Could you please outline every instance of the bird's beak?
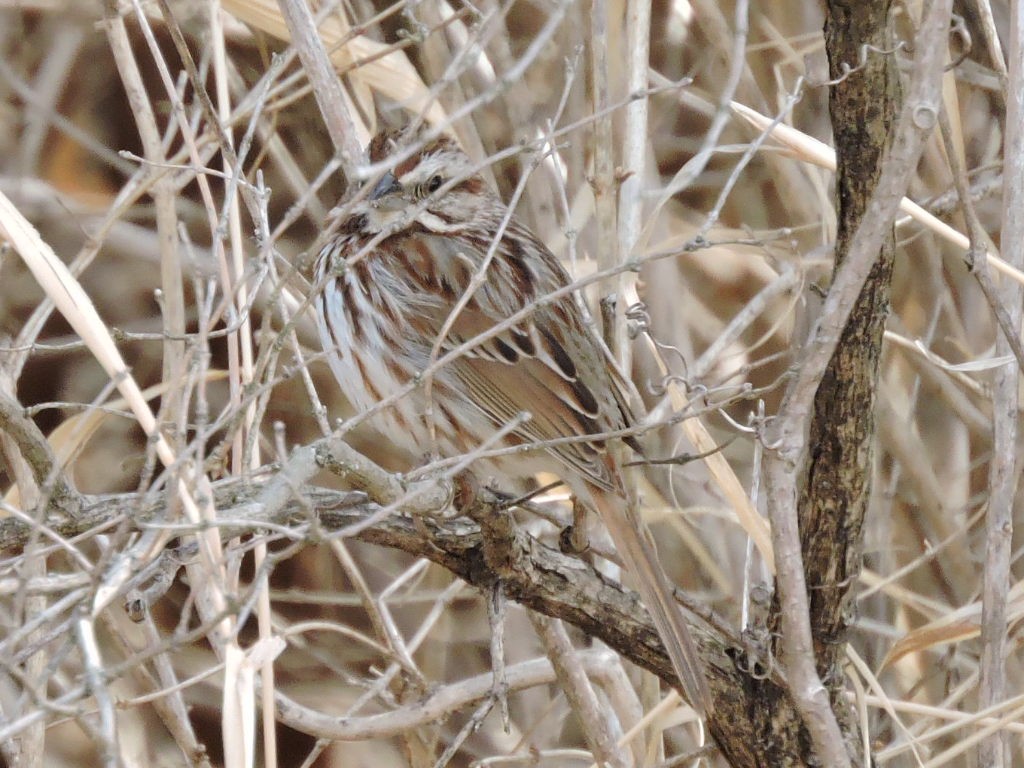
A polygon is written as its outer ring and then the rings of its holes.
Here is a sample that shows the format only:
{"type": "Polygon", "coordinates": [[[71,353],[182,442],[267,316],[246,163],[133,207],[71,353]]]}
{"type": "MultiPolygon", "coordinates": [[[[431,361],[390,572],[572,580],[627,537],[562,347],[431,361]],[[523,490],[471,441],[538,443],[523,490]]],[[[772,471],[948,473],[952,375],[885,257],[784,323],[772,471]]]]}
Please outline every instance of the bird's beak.
{"type": "Polygon", "coordinates": [[[402,187],[392,172],[388,171],[376,184],[369,195],[369,200],[376,203],[391,194],[402,191],[402,187]]]}

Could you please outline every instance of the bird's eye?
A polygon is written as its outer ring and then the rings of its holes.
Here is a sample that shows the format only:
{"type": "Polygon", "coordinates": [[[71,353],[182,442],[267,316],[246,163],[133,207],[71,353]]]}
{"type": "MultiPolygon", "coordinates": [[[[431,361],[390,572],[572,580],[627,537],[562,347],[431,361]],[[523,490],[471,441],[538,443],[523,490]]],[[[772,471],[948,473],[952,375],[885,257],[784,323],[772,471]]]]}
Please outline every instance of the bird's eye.
{"type": "Polygon", "coordinates": [[[428,193],[432,193],[438,190],[442,186],[443,182],[442,176],[438,175],[433,175],[428,181],[426,185],[426,189],[428,193]]]}

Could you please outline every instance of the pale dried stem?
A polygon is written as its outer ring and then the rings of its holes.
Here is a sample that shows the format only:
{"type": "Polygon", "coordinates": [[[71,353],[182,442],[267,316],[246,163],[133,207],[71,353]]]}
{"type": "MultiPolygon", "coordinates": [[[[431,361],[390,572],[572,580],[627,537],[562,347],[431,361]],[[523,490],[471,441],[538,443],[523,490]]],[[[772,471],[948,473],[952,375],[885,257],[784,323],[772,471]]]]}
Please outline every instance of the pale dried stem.
{"type": "MultiPolygon", "coordinates": [[[[165,334],[163,365],[163,381],[172,382],[183,376],[185,360],[185,307],[182,265],[178,246],[175,186],[167,174],[159,170],[157,166],[167,161],[156,118],[134,55],[122,17],[119,12],[117,0],[106,0],[104,8],[107,39],[132,110],[146,160],[152,164],[147,170],[153,178],[152,195],[156,210],[156,224],[161,274],[161,306],[163,310],[163,330],[165,334]]],[[[181,406],[183,394],[178,388],[171,388],[162,404],[163,412],[176,419],[174,435],[185,435],[187,414],[181,406]]],[[[174,449],[178,452],[182,447],[180,438],[172,440],[174,449]]]]}
{"type": "MultiPolygon", "coordinates": [[[[199,589],[199,608],[203,617],[222,616],[211,639],[216,650],[227,655],[229,661],[242,655],[236,639],[234,619],[224,611],[227,597],[233,590],[225,565],[222,544],[218,536],[204,535],[199,537],[202,556],[200,563],[188,566],[194,583],[199,589]]],[[[195,168],[203,167],[196,136],[146,16],[137,0],[132,1],[135,15],[173,110],[173,114],[189,157],[195,168]]],[[[220,272],[222,291],[227,298],[233,295],[232,278],[222,240],[217,235],[219,217],[210,184],[205,175],[198,173],[195,177],[206,215],[220,272]]],[[[217,516],[206,492],[206,477],[195,475],[189,479],[200,492],[193,510],[186,498],[186,511],[193,522],[203,519],[211,523],[217,516]]],[[[237,389],[239,354],[236,336],[228,335],[229,379],[237,389]]],[[[224,728],[226,754],[234,754],[238,748],[239,728],[224,728]]],[[[168,447],[160,460],[173,463],[173,453],[168,447]]],[[[201,104],[206,91],[197,83],[196,92],[201,104]]],[[[229,695],[224,702],[230,711],[237,700],[229,695]]],[[[225,669],[230,676],[238,667],[230,662],[225,669]]],[[[181,32],[172,24],[169,28],[173,38],[181,32]]],[[[227,689],[234,693],[239,689],[228,680],[227,689]]],[[[179,485],[183,490],[189,486],[185,479],[179,479],[179,485]]],[[[225,726],[232,715],[225,713],[225,726]]],[[[170,19],[168,8],[164,5],[165,16],[170,19]]],[[[186,50],[182,60],[190,61],[186,50]]]]}
{"type": "MultiPolygon", "coordinates": [[[[615,261],[619,263],[633,261],[639,246],[644,215],[643,194],[649,186],[647,167],[650,139],[648,128],[648,98],[641,96],[647,87],[650,55],[651,6],[649,0],[639,0],[626,5],[626,41],[627,71],[624,85],[627,97],[633,98],[625,108],[625,113],[621,160],[621,181],[618,186],[617,252],[615,261]]],[[[636,272],[621,272],[618,277],[615,293],[618,302],[616,322],[608,343],[623,370],[632,371],[632,352],[626,324],[622,319],[625,310],[639,302],[636,272]]]]}
{"type": "Polygon", "coordinates": [[[597,231],[595,252],[592,256],[601,270],[617,266],[618,260],[613,244],[617,242],[616,231],[616,199],[617,187],[614,172],[615,158],[612,116],[606,107],[613,100],[609,69],[609,38],[608,19],[610,11],[606,0],[589,0],[590,8],[588,87],[594,119],[594,140],[592,144],[592,162],[589,179],[594,199],[594,218],[597,231]]]}
{"type": "Polygon", "coordinates": [[[91,697],[96,702],[99,718],[98,736],[99,758],[103,766],[114,768],[122,763],[123,757],[119,751],[113,700],[108,687],[94,624],[91,617],[82,614],[74,623],[76,643],[82,657],[83,675],[91,697]]]}
{"type": "MultiPolygon", "coordinates": [[[[1017,365],[1003,365],[997,369],[993,386],[993,452],[989,469],[989,497],[986,515],[986,548],[983,571],[981,635],[982,643],[979,702],[981,709],[998,704],[1006,696],[1007,594],[1012,577],[1010,568],[1015,501],[1019,478],[1017,451],[1020,376],[1024,363],[1019,335],[1022,316],[1022,289],[1015,281],[1005,280],[999,291],[999,303],[994,310],[1005,308],[1006,322],[996,340],[996,355],[1017,354],[1017,365]]],[[[1024,153],[1024,68],[1020,59],[1024,54],[1024,6],[1011,2],[1006,101],[1007,106],[1003,154],[1002,247],[1004,260],[1014,267],[1024,267],[1024,153]]],[[[978,745],[978,764],[1000,768],[1011,763],[1007,733],[998,730],[978,745]]]]}
{"type": "Polygon", "coordinates": [[[632,760],[617,744],[621,729],[608,716],[578,661],[578,653],[573,647],[564,627],[560,621],[531,612],[530,619],[541,641],[552,664],[561,689],[575,714],[583,730],[583,736],[597,761],[616,768],[624,768],[633,764],[632,760]]]}
{"type": "MultiPolygon", "coordinates": [[[[493,674],[488,672],[472,678],[443,686],[425,698],[386,713],[350,718],[338,718],[303,706],[280,693],[276,697],[283,721],[292,727],[325,738],[351,741],[396,736],[436,722],[490,696],[493,689],[493,674]]],[[[555,682],[557,678],[550,662],[546,658],[513,664],[505,669],[509,692],[555,682]]],[[[598,680],[602,679],[611,656],[605,651],[580,651],[577,662],[585,673],[598,680]]]]}
{"type": "Polygon", "coordinates": [[[1002,47],[999,30],[996,25],[992,8],[989,0],[973,0],[974,5],[978,12],[980,17],[983,41],[994,67],[1000,78],[1004,96],[1008,86],[1009,75],[1002,47]]]}
{"type": "MultiPolygon", "coordinates": [[[[735,4],[734,17],[735,28],[732,37],[732,50],[729,59],[729,70],[710,126],[702,138],[700,147],[693,157],[680,169],[662,191],[653,211],[656,215],[673,196],[689,188],[704,171],[718,147],[718,143],[731,118],[732,112],[730,107],[742,78],[748,68],[745,52],[747,43],[749,10],[747,0],[740,0],[735,4]]],[[[664,85],[667,79],[652,69],[649,76],[653,85],[664,85]]],[[[650,233],[649,229],[644,238],[645,242],[650,233]]]]}
{"type": "Polygon", "coordinates": [[[728,324],[710,346],[688,367],[688,375],[691,381],[698,382],[704,381],[714,366],[720,363],[720,358],[727,350],[738,342],[740,338],[758,318],[763,316],[771,303],[781,295],[793,291],[801,282],[803,277],[795,268],[784,268],[779,275],[756,294],[730,320],[728,324]]]}
{"type": "Polygon", "coordinates": [[[412,658],[405,642],[386,609],[373,594],[363,575],[362,571],[341,539],[333,539],[330,543],[331,548],[360,598],[375,633],[392,655],[401,665],[405,674],[422,686],[426,682],[412,658]]]}
{"type": "MultiPolygon", "coordinates": [[[[152,703],[155,711],[183,754],[198,756],[204,752],[189,718],[187,705],[182,692],[182,684],[174,668],[172,656],[168,651],[155,654],[153,661],[156,671],[155,679],[145,664],[133,664],[130,669],[131,674],[139,687],[150,692],[146,697],[146,703],[152,703]]],[[[138,627],[130,625],[127,616],[122,611],[107,611],[101,617],[103,627],[120,646],[125,656],[132,656],[139,651],[130,638],[137,637],[138,627]]],[[[140,624],[145,643],[152,647],[158,647],[161,643],[161,635],[151,617],[147,615],[140,624]]],[[[209,760],[199,760],[199,765],[205,767],[210,765],[209,760]]],[[[144,702],[135,699],[131,704],[138,706],[144,702]]]]}
{"type": "Polygon", "coordinates": [[[363,155],[352,117],[348,109],[348,102],[320,36],[308,4],[303,0],[281,0],[280,7],[289,28],[293,45],[296,49],[310,83],[326,127],[341,162],[346,178],[350,183],[355,177],[354,171],[363,155]]]}
{"type": "MultiPolygon", "coordinates": [[[[439,595],[432,608],[418,629],[405,644],[407,652],[410,656],[418,651],[441,619],[450,602],[468,588],[463,582],[457,580],[439,595]]],[[[355,702],[347,711],[348,715],[357,715],[366,705],[380,696],[382,690],[392,685],[394,679],[406,665],[400,660],[393,660],[375,682],[355,702]]],[[[418,572],[426,570],[418,566],[425,561],[419,561],[414,567],[418,572]]],[[[395,580],[389,589],[397,587],[401,580],[395,580]]],[[[383,653],[386,649],[380,645],[378,652],[383,653]]],[[[387,593],[381,595],[381,600],[386,600],[387,593]]]]}
{"type": "Polygon", "coordinates": [[[109,148],[100,143],[86,131],[54,109],[54,105],[45,99],[41,99],[31,86],[19,77],[6,59],[0,55],[0,76],[23,103],[51,125],[84,147],[107,165],[126,175],[130,174],[132,170],[130,165],[109,148]]]}
{"type": "MultiPolygon", "coordinates": [[[[1018,364],[1005,363],[996,369],[992,393],[993,407],[992,422],[993,448],[989,468],[989,495],[986,513],[986,554],[983,572],[981,636],[982,642],[979,700],[980,707],[990,707],[1004,700],[1006,684],[1005,651],[1007,627],[1007,593],[1010,583],[1012,521],[1017,482],[1015,447],[1018,419],[1018,375],[1024,364],[1024,351],[1017,331],[1021,324],[1021,291],[1017,282],[1005,280],[1001,292],[993,283],[988,267],[988,252],[997,253],[982,227],[971,199],[966,173],[960,162],[963,147],[956,147],[945,111],[940,123],[950,166],[963,209],[970,245],[968,260],[998,323],[995,353],[998,357],[1012,352],[1018,364]]],[[[1006,762],[1007,733],[997,731],[978,745],[978,764],[999,768],[1006,762]]],[[[1024,236],[1024,227],[1010,223],[1016,216],[1005,214],[1024,202],[1024,184],[1011,181],[1004,186],[1004,237],[1024,236]]],[[[1004,179],[1013,179],[1007,173],[1019,173],[1022,155],[1021,130],[1008,130],[1004,151],[1004,179]]],[[[1021,84],[1009,78],[1008,123],[1022,115],[1021,84]]],[[[1010,240],[1004,240],[1009,251],[1001,257],[1012,266],[1024,265],[1024,248],[1010,240]]],[[[1011,50],[1020,48],[1020,25],[1015,23],[1011,42],[1011,50]]],[[[1010,64],[1018,82],[1021,75],[1019,66],[1010,64]]]]}
{"type": "MultiPolygon", "coordinates": [[[[254,382],[253,339],[248,302],[248,291],[244,278],[246,271],[240,212],[236,191],[238,179],[244,178],[242,162],[252,134],[250,129],[244,138],[241,156],[232,161],[226,152],[223,159],[225,172],[230,180],[225,191],[224,207],[227,215],[235,305],[230,315],[239,318],[237,337],[231,341],[241,352],[240,381],[232,382],[231,393],[233,405],[240,408],[241,391],[254,382]]],[[[226,126],[231,117],[231,98],[228,85],[228,68],[220,3],[215,0],[209,6],[210,35],[212,39],[214,72],[218,112],[227,145],[234,148],[233,133],[226,126]]],[[[244,476],[261,465],[258,441],[257,403],[254,399],[245,408],[242,428],[236,432],[232,454],[232,468],[234,476],[244,476]]],[[[269,657],[260,665],[263,745],[264,760],[268,768],[277,767],[277,743],[273,701],[275,682],[273,658],[269,657]]],[[[268,642],[273,634],[267,578],[260,578],[257,599],[257,624],[260,641],[268,642]]],[[[255,543],[254,565],[260,573],[267,559],[267,546],[264,540],[255,543]]],[[[264,93],[257,90],[252,123],[253,128],[262,110],[264,93]]],[[[270,83],[277,75],[273,66],[265,82],[270,83]]],[[[246,733],[256,730],[253,723],[246,723],[246,733]]],[[[173,24],[174,20],[164,13],[168,23],[173,24]]],[[[225,680],[226,687],[233,681],[225,680]]]]}
{"type": "MultiPolygon", "coordinates": [[[[50,660],[50,649],[45,645],[46,633],[45,619],[49,600],[45,594],[18,594],[14,614],[27,623],[39,620],[39,627],[25,637],[25,648],[38,648],[24,661],[23,682],[27,694],[11,714],[19,717],[30,713],[35,701],[45,698],[47,686],[46,668],[50,660]]],[[[41,515],[43,495],[14,439],[6,431],[0,434],[0,455],[7,455],[13,478],[21,492],[23,502],[29,509],[36,508],[41,515]]],[[[11,749],[12,764],[32,767],[44,765],[46,738],[45,722],[39,721],[29,726],[15,743],[4,749],[11,749]]],[[[20,580],[46,578],[48,569],[45,555],[39,541],[26,548],[24,561],[18,575],[20,580]]]]}

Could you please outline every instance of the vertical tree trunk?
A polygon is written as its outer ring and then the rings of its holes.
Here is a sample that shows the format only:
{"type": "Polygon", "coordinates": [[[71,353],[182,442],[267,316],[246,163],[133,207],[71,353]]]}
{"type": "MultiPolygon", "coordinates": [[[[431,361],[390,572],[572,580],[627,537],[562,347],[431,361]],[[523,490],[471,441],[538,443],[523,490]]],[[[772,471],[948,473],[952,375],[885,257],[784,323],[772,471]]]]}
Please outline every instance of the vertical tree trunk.
{"type": "MultiPolygon", "coordinates": [[[[846,688],[841,667],[848,630],[855,614],[852,608],[853,589],[862,560],[862,526],[870,493],[871,445],[874,432],[874,395],[877,384],[883,331],[888,311],[895,238],[890,234],[858,300],[816,395],[809,437],[809,453],[799,505],[801,535],[817,667],[848,740],[851,756],[859,755],[859,724],[843,696],[846,688]]],[[[836,266],[842,263],[876,185],[900,105],[900,91],[896,58],[888,31],[889,0],[849,3],[836,0],[828,3],[825,36],[832,85],[829,102],[837,157],[836,195],[838,224],[835,251],[836,266]]]]}

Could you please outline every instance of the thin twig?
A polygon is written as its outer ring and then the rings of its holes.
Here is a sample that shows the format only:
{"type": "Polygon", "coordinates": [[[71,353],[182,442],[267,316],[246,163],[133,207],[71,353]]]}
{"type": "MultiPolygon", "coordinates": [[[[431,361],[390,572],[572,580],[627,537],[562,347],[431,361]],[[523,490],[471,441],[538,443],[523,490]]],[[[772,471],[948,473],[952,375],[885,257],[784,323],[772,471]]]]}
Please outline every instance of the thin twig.
{"type": "MultiPolygon", "coordinates": [[[[996,338],[996,355],[1005,354],[1011,350],[1017,355],[1017,366],[1005,365],[996,370],[993,386],[993,452],[989,470],[989,498],[986,516],[986,551],[983,570],[981,635],[982,643],[979,702],[981,708],[1000,703],[1006,696],[1007,594],[1011,579],[1011,551],[1015,502],[1019,478],[1017,441],[1020,375],[1024,367],[1024,356],[1017,331],[1022,325],[1022,287],[1013,281],[1004,281],[999,292],[997,308],[1005,308],[1008,330],[996,338]]],[[[1020,59],[1024,54],[1024,6],[1012,3],[1008,54],[1009,68],[1006,95],[1007,108],[1003,158],[1002,245],[1004,259],[1013,266],[1024,267],[1024,154],[1024,68],[1020,59]]],[[[1008,734],[999,730],[978,745],[978,764],[1000,768],[1008,764],[1008,734]]]]}

